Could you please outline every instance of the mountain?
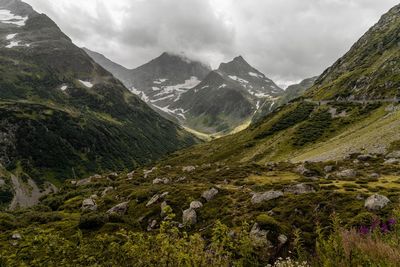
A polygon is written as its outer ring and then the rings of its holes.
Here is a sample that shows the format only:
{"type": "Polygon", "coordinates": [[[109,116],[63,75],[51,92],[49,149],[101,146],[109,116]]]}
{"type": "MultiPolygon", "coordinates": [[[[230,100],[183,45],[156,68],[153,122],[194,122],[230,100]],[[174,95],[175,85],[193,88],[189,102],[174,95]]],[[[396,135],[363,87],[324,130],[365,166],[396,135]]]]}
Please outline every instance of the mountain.
{"type": "Polygon", "coordinates": [[[50,18],[33,10],[31,6],[19,0],[0,0],[0,152],[0,165],[6,169],[8,178],[14,175],[25,180],[30,179],[39,184],[48,181],[57,184],[66,178],[83,176],[100,171],[125,169],[150,162],[178,149],[194,144],[197,140],[178,126],[160,116],[127,89],[107,71],[97,64],[81,49],[75,46],[50,18]]]}
{"type": "Polygon", "coordinates": [[[311,88],[314,84],[318,77],[314,77],[302,80],[299,84],[295,84],[291,85],[285,90],[284,94],[277,99],[272,100],[268,99],[264,102],[254,115],[252,119],[252,123],[257,123],[261,121],[269,114],[277,108],[287,103],[296,98],[301,96],[305,93],[307,89],[311,88]]]}
{"type": "Polygon", "coordinates": [[[230,62],[221,64],[217,70],[213,71],[199,84],[195,87],[181,95],[179,99],[168,108],[179,111],[183,119],[181,120],[184,125],[201,132],[212,134],[220,132],[227,133],[250,120],[263,101],[267,99],[273,100],[283,94],[283,90],[259,71],[251,66],[239,55],[230,62]]]}
{"type": "Polygon", "coordinates": [[[307,93],[307,97],[318,99],[379,99],[399,97],[400,79],[400,68],[398,63],[400,60],[399,37],[400,33],[400,5],[397,5],[382,17],[379,22],[360,38],[345,55],[338,60],[320,76],[316,82],[314,87],[307,93]]]}
{"type": "Polygon", "coordinates": [[[121,81],[124,81],[130,78],[130,70],[121,65],[118,64],[105,57],[105,56],[99,53],[90,50],[86,48],[82,48],[95,62],[101,66],[115,77],[121,81]]]}
{"type": "Polygon", "coordinates": [[[91,57],[99,64],[112,73],[125,84],[125,86],[138,96],[157,112],[169,119],[176,121],[183,118],[181,114],[176,110],[170,110],[169,107],[180,98],[180,95],[198,84],[211,71],[210,67],[200,62],[189,59],[183,55],[179,55],[165,52],[158,57],[143,65],[135,69],[129,70],[113,62],[102,55],[88,50],[86,50],[91,57]]]}

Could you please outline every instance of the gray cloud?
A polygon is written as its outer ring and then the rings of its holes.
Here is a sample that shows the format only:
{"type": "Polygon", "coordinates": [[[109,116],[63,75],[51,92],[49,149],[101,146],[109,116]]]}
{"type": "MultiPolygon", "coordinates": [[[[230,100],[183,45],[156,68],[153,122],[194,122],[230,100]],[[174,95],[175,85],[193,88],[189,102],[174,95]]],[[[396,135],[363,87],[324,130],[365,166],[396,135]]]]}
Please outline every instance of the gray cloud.
{"type": "Polygon", "coordinates": [[[69,0],[27,0],[37,11],[47,13],[77,45],[84,46],[104,54],[115,61],[129,67],[136,67],[157,56],[164,51],[179,53],[183,52],[190,57],[202,60],[216,68],[221,61],[227,61],[239,54],[243,55],[249,62],[267,75],[282,84],[319,74],[349,49],[352,44],[390,8],[397,4],[396,0],[377,1],[373,0],[246,0],[121,0],[114,1],[98,0],[73,1],[69,0]]]}

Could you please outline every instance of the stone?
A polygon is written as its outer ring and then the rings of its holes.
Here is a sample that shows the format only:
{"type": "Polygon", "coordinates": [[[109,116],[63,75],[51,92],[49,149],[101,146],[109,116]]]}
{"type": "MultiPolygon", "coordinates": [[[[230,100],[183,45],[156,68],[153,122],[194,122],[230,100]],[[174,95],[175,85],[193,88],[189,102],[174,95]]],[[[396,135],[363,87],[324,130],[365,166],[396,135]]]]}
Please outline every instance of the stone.
{"type": "Polygon", "coordinates": [[[211,189],[206,191],[202,193],[202,197],[205,199],[206,199],[207,202],[212,200],[218,193],[219,191],[215,188],[211,188],[211,189]]]}
{"type": "Polygon", "coordinates": [[[160,216],[163,217],[167,214],[165,214],[165,209],[168,205],[166,201],[163,201],[160,206],[161,210],[160,216]]]}
{"type": "Polygon", "coordinates": [[[4,179],[0,179],[0,187],[4,186],[5,184],[5,180],[4,179]]]}
{"type": "Polygon", "coordinates": [[[112,187],[108,187],[104,189],[101,195],[103,197],[107,195],[109,193],[115,189],[112,187]]]}
{"type": "Polygon", "coordinates": [[[193,225],[197,223],[197,215],[195,210],[191,208],[184,210],[183,213],[182,217],[182,221],[184,225],[193,225]]]}
{"type": "Polygon", "coordinates": [[[171,181],[167,178],[157,178],[153,180],[153,184],[167,184],[171,181]]]}
{"type": "Polygon", "coordinates": [[[19,233],[13,233],[11,237],[13,240],[21,240],[22,238],[21,234],[19,233]]]}
{"type": "Polygon", "coordinates": [[[132,180],[133,178],[134,173],[135,175],[135,171],[133,171],[127,174],[127,178],[128,180],[132,180]]]}
{"type": "Polygon", "coordinates": [[[395,158],[399,159],[400,157],[400,150],[396,151],[394,151],[386,155],[386,158],[395,158]]]}
{"type": "Polygon", "coordinates": [[[84,211],[96,211],[97,209],[97,205],[93,199],[92,198],[88,198],[88,199],[83,200],[81,209],[84,211]]]}
{"type": "Polygon", "coordinates": [[[368,209],[368,210],[372,210],[374,211],[379,210],[385,207],[390,201],[387,197],[382,195],[376,194],[374,194],[366,199],[365,202],[364,207],[368,209]]]}
{"type": "Polygon", "coordinates": [[[157,223],[157,221],[156,220],[152,220],[149,224],[147,228],[147,231],[151,231],[152,230],[156,227],[157,223]]]}
{"type": "Polygon", "coordinates": [[[300,184],[292,185],[285,188],[284,191],[286,193],[290,193],[298,195],[300,194],[311,193],[315,192],[315,190],[313,186],[307,184],[301,183],[300,184]]]}
{"type": "Polygon", "coordinates": [[[101,175],[97,174],[94,175],[88,178],[77,181],[76,180],[76,185],[78,186],[87,185],[103,178],[101,175]]]}
{"type": "Polygon", "coordinates": [[[392,158],[385,160],[384,164],[387,165],[398,164],[400,161],[400,159],[392,158]]]}
{"type": "Polygon", "coordinates": [[[94,200],[98,199],[98,198],[97,194],[94,194],[89,197],[94,200]]]}
{"type": "Polygon", "coordinates": [[[160,200],[164,199],[169,193],[170,192],[165,192],[161,194],[156,194],[147,202],[146,207],[148,207],[154,204],[160,200]]]}
{"type": "Polygon", "coordinates": [[[118,173],[114,172],[112,174],[111,172],[108,176],[108,178],[113,179],[111,180],[116,180],[114,179],[118,178],[118,173]]]}
{"type": "Polygon", "coordinates": [[[254,246],[261,247],[269,246],[270,244],[269,240],[267,239],[268,233],[268,231],[264,230],[263,231],[257,223],[255,223],[252,228],[250,232],[250,237],[252,241],[254,246]]]}
{"type": "Polygon", "coordinates": [[[107,211],[107,214],[115,214],[124,215],[127,211],[129,203],[130,202],[125,202],[121,203],[113,207],[107,211]]]}
{"type": "Polygon", "coordinates": [[[154,167],[152,169],[148,170],[143,170],[145,180],[147,177],[148,179],[149,174],[150,174],[156,170],[158,168],[154,167]]]}
{"type": "Polygon", "coordinates": [[[376,173],[371,173],[373,174],[370,174],[369,178],[376,179],[380,178],[380,174],[376,173]]]}
{"type": "Polygon", "coordinates": [[[261,193],[254,193],[251,199],[252,204],[258,204],[263,202],[266,201],[272,200],[283,196],[283,192],[281,191],[276,191],[273,190],[269,191],[261,193]]]}
{"type": "Polygon", "coordinates": [[[333,171],[334,167],[331,165],[327,166],[325,166],[324,169],[325,173],[329,173],[333,171]]]}
{"type": "Polygon", "coordinates": [[[185,172],[191,172],[195,170],[197,168],[194,166],[184,166],[186,167],[182,167],[182,171],[185,172]]]}
{"type": "Polygon", "coordinates": [[[288,237],[286,235],[282,234],[281,233],[278,237],[278,240],[281,245],[285,244],[288,240],[288,237]]]}
{"type": "Polygon", "coordinates": [[[176,181],[177,183],[185,181],[187,179],[184,175],[183,177],[179,177],[176,181]]]}
{"type": "Polygon", "coordinates": [[[304,164],[303,164],[299,166],[294,170],[294,171],[304,176],[310,176],[314,174],[310,171],[310,170],[306,168],[304,164]]]}
{"type": "Polygon", "coordinates": [[[357,172],[355,170],[351,169],[347,169],[342,171],[341,171],[337,173],[336,174],[337,177],[342,178],[355,178],[357,176],[357,172]]]}
{"type": "Polygon", "coordinates": [[[190,204],[190,208],[195,209],[193,210],[199,209],[203,207],[203,204],[199,201],[192,201],[190,204]]]}

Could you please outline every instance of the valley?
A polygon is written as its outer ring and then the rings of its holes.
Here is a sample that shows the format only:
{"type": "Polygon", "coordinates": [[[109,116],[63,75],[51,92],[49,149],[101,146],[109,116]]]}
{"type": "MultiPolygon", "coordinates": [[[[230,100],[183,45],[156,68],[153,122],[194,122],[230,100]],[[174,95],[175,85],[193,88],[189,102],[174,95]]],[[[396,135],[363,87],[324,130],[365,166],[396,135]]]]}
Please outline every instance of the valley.
{"type": "Polygon", "coordinates": [[[400,5],[394,6],[339,59],[319,76],[308,78],[283,89],[239,55],[213,69],[209,64],[181,53],[165,52],[137,68],[127,68],[88,48],[80,48],[46,15],[38,12],[21,0],[0,0],[0,266],[269,266],[273,267],[332,266],[397,266],[400,261],[400,60],[400,5]]]}

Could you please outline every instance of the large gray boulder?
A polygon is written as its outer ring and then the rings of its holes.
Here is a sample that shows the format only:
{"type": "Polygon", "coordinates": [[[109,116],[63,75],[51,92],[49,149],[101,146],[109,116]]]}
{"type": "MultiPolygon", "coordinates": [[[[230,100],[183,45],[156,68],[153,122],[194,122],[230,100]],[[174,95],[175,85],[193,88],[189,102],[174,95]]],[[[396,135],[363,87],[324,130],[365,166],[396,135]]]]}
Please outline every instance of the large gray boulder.
{"type": "Polygon", "coordinates": [[[386,158],[398,158],[396,159],[400,158],[400,150],[396,150],[398,151],[394,151],[386,155],[386,158]]]}
{"type": "Polygon", "coordinates": [[[93,199],[94,198],[89,198],[84,200],[83,200],[81,209],[84,211],[96,211],[97,209],[97,205],[93,199]]]}
{"type": "Polygon", "coordinates": [[[292,185],[285,188],[284,191],[286,193],[290,193],[298,195],[301,194],[311,193],[315,192],[315,190],[313,186],[307,184],[301,183],[300,184],[292,185]]]}
{"type": "Polygon", "coordinates": [[[121,203],[113,207],[107,211],[107,214],[115,214],[124,215],[127,211],[129,203],[130,202],[125,202],[121,203]]]}
{"type": "Polygon", "coordinates": [[[152,205],[165,198],[169,193],[170,192],[165,192],[161,194],[156,194],[147,202],[146,207],[148,207],[152,205]]]}
{"type": "Polygon", "coordinates": [[[385,207],[390,201],[387,197],[382,195],[376,194],[374,194],[366,199],[365,202],[364,207],[368,209],[369,210],[379,210],[385,207]]]}
{"type": "Polygon", "coordinates": [[[197,215],[195,210],[191,208],[184,210],[183,213],[182,217],[182,221],[184,225],[193,225],[197,223],[197,215]]]}
{"type": "Polygon", "coordinates": [[[263,247],[270,246],[270,242],[267,237],[268,235],[268,231],[264,230],[263,231],[257,223],[255,223],[252,228],[250,232],[250,237],[254,246],[261,247],[263,247]]]}
{"type": "Polygon", "coordinates": [[[266,201],[272,200],[283,196],[283,192],[281,191],[276,191],[273,190],[269,191],[261,193],[254,193],[251,200],[252,204],[258,204],[263,202],[266,201]]]}
{"type": "Polygon", "coordinates": [[[212,200],[218,193],[219,191],[215,188],[211,188],[211,189],[206,191],[202,193],[202,197],[206,200],[207,200],[207,202],[212,200]]]}

